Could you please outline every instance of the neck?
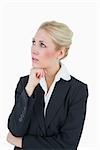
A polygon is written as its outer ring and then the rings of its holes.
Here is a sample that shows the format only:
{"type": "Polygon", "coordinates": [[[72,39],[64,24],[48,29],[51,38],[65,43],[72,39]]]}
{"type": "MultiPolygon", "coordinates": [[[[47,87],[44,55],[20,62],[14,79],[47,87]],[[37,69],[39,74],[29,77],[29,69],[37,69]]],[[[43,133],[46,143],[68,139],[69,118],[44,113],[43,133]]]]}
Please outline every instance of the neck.
{"type": "Polygon", "coordinates": [[[45,76],[46,80],[50,80],[54,79],[56,74],[59,70],[61,66],[60,63],[57,62],[56,64],[51,67],[47,68],[44,69],[45,73],[45,76]]]}

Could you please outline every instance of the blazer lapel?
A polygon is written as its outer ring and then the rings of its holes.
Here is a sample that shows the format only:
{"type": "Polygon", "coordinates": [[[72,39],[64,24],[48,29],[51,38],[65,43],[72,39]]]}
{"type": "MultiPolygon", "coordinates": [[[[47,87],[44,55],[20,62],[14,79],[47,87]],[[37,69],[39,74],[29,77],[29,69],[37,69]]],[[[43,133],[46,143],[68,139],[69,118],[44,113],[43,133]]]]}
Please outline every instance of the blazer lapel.
{"type": "Polygon", "coordinates": [[[69,90],[69,81],[66,81],[62,79],[61,79],[57,82],[56,83],[54,89],[50,98],[50,100],[47,107],[46,112],[45,120],[46,128],[46,130],[48,126],[55,116],[55,115],[61,106],[62,102],[63,103],[66,96],[69,90]]]}
{"type": "Polygon", "coordinates": [[[36,99],[35,106],[34,107],[36,116],[39,123],[41,129],[44,135],[46,134],[46,131],[44,119],[44,92],[40,85],[38,84],[36,88],[35,95],[36,99]]]}
{"type": "Polygon", "coordinates": [[[51,122],[55,116],[57,112],[61,106],[64,101],[66,96],[69,91],[69,83],[71,82],[67,81],[66,81],[62,79],[61,79],[57,82],[56,82],[55,86],[50,98],[46,111],[46,115],[44,118],[44,108],[43,104],[44,100],[44,91],[40,85],[40,84],[37,85],[35,93],[36,101],[34,107],[36,115],[38,121],[42,131],[45,136],[46,134],[46,130],[51,122]]]}

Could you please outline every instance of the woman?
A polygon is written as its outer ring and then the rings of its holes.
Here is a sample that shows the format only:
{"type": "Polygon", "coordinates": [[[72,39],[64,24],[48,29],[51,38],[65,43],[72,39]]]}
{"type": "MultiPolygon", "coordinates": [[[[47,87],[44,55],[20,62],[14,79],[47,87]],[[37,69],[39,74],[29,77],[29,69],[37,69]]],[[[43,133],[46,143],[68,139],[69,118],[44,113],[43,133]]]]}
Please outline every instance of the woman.
{"type": "Polygon", "coordinates": [[[34,37],[32,41],[31,55],[32,57],[32,68],[29,75],[20,78],[15,91],[15,104],[11,113],[8,120],[8,126],[9,132],[7,136],[7,141],[15,146],[15,150],[23,149],[28,150],[32,149],[33,150],[40,149],[47,150],[51,149],[58,150],[64,150],[62,149],[71,150],[77,150],[82,131],[86,113],[86,108],[88,93],[88,88],[87,84],[80,81],[71,75],[69,73],[65,65],[60,61],[67,56],[72,40],[73,33],[68,26],[62,23],[54,21],[48,21],[41,24],[34,37]]]}

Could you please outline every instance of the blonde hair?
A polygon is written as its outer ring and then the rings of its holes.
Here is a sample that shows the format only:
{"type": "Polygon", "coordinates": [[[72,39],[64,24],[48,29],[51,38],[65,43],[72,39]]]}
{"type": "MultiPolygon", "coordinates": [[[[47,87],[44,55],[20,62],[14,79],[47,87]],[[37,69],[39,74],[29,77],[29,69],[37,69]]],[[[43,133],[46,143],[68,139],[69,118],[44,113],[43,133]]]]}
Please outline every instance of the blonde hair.
{"type": "Polygon", "coordinates": [[[61,59],[65,58],[66,57],[68,53],[68,49],[69,49],[72,42],[72,39],[73,33],[70,29],[66,24],[55,21],[45,21],[47,22],[43,22],[40,26],[39,29],[43,29],[48,32],[48,33],[55,44],[56,46],[56,50],[58,50],[63,47],[65,47],[66,51],[65,56],[62,58],[61,59]]]}

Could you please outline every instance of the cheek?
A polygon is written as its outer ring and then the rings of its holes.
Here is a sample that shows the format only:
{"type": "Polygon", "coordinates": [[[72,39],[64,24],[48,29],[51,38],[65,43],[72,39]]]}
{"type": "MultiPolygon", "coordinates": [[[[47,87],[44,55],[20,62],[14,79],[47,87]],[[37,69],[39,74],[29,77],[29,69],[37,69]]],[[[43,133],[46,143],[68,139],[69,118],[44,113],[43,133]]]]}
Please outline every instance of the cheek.
{"type": "Polygon", "coordinates": [[[54,57],[55,53],[56,52],[47,51],[46,53],[45,51],[45,56],[46,58],[50,58],[54,57]]]}

